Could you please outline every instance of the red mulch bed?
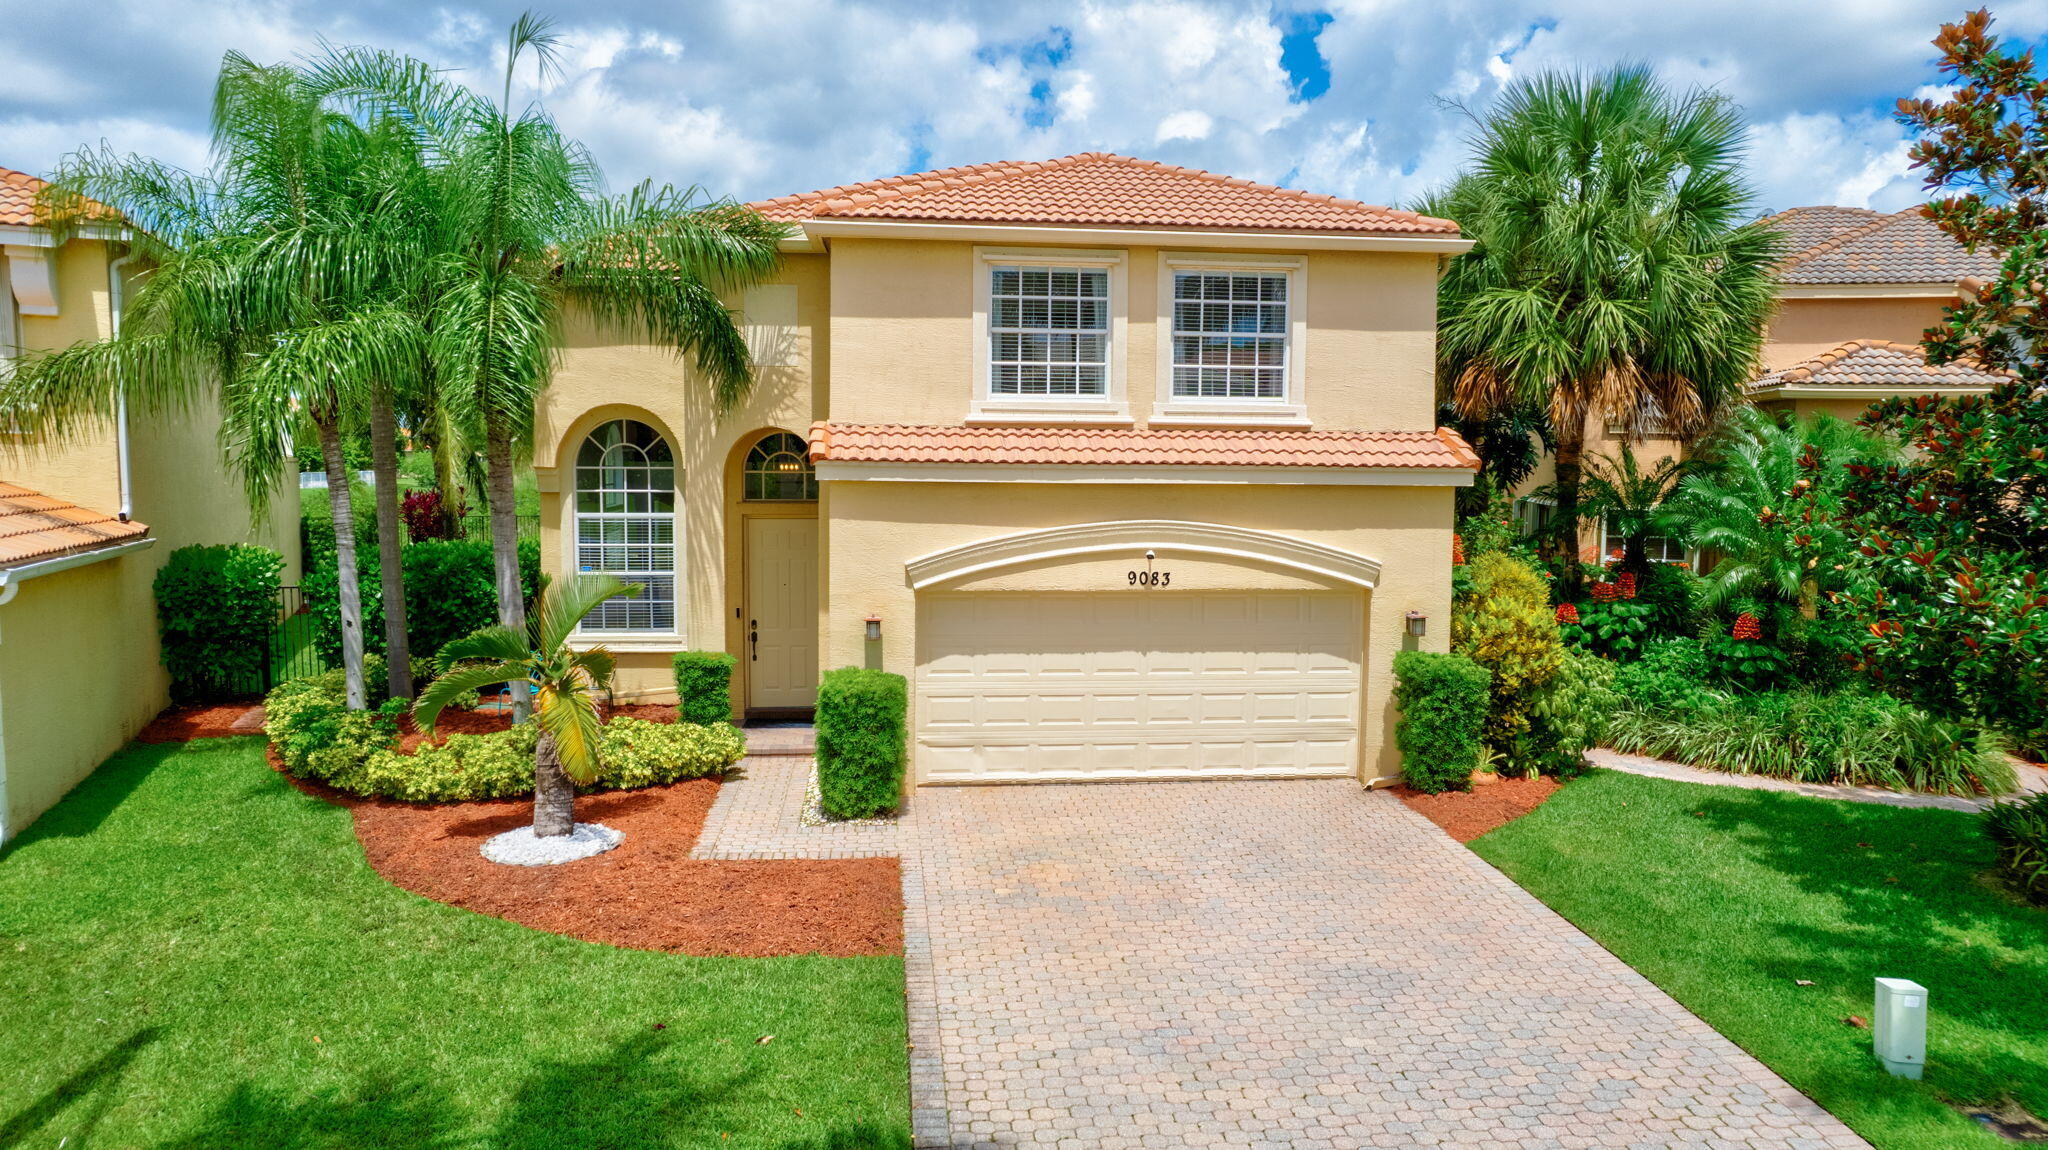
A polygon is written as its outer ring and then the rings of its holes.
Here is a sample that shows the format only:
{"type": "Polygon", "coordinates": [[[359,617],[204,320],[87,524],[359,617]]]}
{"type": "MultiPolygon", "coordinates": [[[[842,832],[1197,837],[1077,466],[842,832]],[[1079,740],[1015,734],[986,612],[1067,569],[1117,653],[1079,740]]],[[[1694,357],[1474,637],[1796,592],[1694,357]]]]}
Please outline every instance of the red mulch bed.
{"type": "Polygon", "coordinates": [[[138,742],[154,744],[184,741],[202,738],[227,737],[261,733],[261,704],[244,702],[221,704],[188,704],[169,707],[148,723],[135,737],[138,742]]]}
{"type": "Polygon", "coordinates": [[[1505,779],[1475,786],[1472,791],[1429,794],[1414,790],[1404,784],[1391,788],[1405,803],[1432,821],[1461,843],[1467,843],[1534,810],[1562,786],[1550,777],[1505,779]]]}

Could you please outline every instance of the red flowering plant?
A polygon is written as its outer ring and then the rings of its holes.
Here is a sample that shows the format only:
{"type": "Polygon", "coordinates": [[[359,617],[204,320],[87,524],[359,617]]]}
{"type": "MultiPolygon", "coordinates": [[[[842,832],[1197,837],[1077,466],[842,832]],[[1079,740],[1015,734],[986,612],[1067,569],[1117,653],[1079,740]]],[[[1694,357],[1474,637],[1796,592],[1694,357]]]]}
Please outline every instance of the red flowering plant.
{"type": "Polygon", "coordinates": [[[1613,581],[1596,581],[1586,585],[1589,601],[1579,604],[1562,604],[1559,609],[1560,632],[1568,643],[1597,655],[1620,661],[1629,661],[1639,656],[1648,639],[1650,606],[1636,601],[1636,580],[1632,573],[1625,572],[1613,581]]]}
{"type": "Polygon", "coordinates": [[[408,539],[415,542],[433,539],[452,539],[461,537],[460,521],[465,509],[459,503],[451,508],[437,490],[413,490],[405,493],[401,501],[400,512],[408,539]]]}

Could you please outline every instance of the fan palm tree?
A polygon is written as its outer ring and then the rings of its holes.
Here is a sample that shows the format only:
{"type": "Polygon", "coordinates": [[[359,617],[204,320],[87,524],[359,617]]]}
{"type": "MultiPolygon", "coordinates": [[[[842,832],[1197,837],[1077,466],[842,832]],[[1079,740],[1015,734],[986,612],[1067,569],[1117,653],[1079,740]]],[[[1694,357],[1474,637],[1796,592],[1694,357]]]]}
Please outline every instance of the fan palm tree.
{"type": "Polygon", "coordinates": [[[1688,543],[1715,556],[1702,578],[1704,597],[1709,607],[1754,600],[1792,605],[1806,620],[1816,618],[1823,594],[1840,586],[1843,576],[1834,562],[1851,548],[1827,512],[1848,480],[1847,467],[1856,464],[1880,465],[1897,457],[1895,444],[1853,424],[1822,414],[1797,422],[1748,407],[1734,410],[1706,444],[1662,512],[1660,521],[1688,543]],[[1801,463],[1810,451],[1820,465],[1810,470],[1801,463]]]}
{"type": "Polygon", "coordinates": [[[505,681],[526,684],[534,700],[533,720],[538,726],[535,760],[534,834],[538,837],[565,836],[573,831],[575,786],[594,783],[600,766],[599,745],[603,726],[597,709],[597,693],[609,690],[615,667],[614,656],[601,645],[578,651],[567,645],[578,624],[595,608],[613,597],[638,595],[642,588],[608,575],[586,575],[564,584],[549,585],[540,597],[523,633],[503,625],[481,629],[444,647],[439,656],[443,673],[422,692],[413,710],[416,725],[431,735],[440,712],[460,695],[505,681]]]}
{"type": "Polygon", "coordinates": [[[1690,469],[1690,462],[1674,456],[1661,459],[1646,470],[1638,462],[1632,446],[1624,441],[1616,454],[1596,454],[1589,462],[1582,479],[1580,506],[1583,517],[1598,522],[1611,518],[1624,541],[1622,568],[1640,573],[1648,569],[1645,540],[1660,524],[1663,507],[1690,469]]]}
{"type": "Polygon", "coordinates": [[[1479,129],[1475,166],[1422,206],[1431,214],[1457,219],[1478,244],[1453,260],[1439,287],[1439,386],[1464,416],[1479,418],[1533,404],[1548,412],[1555,435],[1556,486],[1563,556],[1577,560],[1582,459],[1588,417],[1617,419],[1635,429],[1659,421],[1684,435],[1694,434],[1753,375],[1765,323],[1771,314],[1780,238],[1753,221],[1752,194],[1741,176],[1744,124],[1731,102],[1710,91],[1674,95],[1638,66],[1596,75],[1548,74],[1511,85],[1479,129]]]}
{"type": "MultiPolygon", "coordinates": [[[[502,95],[495,102],[448,83],[423,61],[367,49],[334,49],[310,66],[327,94],[410,125],[437,161],[432,282],[422,302],[437,393],[460,421],[481,431],[501,625],[523,630],[514,499],[516,457],[530,444],[535,407],[562,350],[565,313],[574,308],[609,330],[646,338],[688,357],[723,412],[745,395],[754,378],[751,357],[733,316],[717,294],[762,281],[776,269],[783,228],[730,201],[705,202],[695,191],[642,184],[621,196],[605,197],[598,168],[581,146],[563,137],[542,108],[514,111],[513,84],[521,63],[531,58],[544,78],[553,70],[557,43],[548,23],[528,13],[510,29],[502,95]]],[[[515,715],[525,714],[524,688],[514,682],[515,715]]]]}
{"type": "Polygon", "coordinates": [[[224,449],[258,514],[266,511],[291,463],[290,430],[302,408],[320,439],[338,551],[343,658],[351,707],[366,704],[354,520],[341,439],[382,388],[405,386],[421,374],[427,334],[407,313],[391,306],[390,288],[424,254],[388,198],[369,194],[362,175],[385,164],[390,147],[409,144],[401,135],[370,130],[328,109],[296,68],[263,66],[230,52],[216,81],[211,164],[206,173],[191,174],[145,158],[87,150],[67,158],[43,198],[54,229],[73,227],[109,206],[132,225],[132,245],[154,268],[130,299],[119,336],[26,357],[0,389],[0,409],[30,431],[60,436],[128,407],[146,413],[169,413],[218,402],[224,449]]]}

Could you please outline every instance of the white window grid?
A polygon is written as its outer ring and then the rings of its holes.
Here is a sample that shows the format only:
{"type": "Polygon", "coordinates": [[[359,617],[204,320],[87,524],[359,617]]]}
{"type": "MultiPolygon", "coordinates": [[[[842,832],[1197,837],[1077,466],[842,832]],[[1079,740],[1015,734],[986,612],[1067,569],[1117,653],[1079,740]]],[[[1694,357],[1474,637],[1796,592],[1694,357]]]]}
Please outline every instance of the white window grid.
{"type": "Polygon", "coordinates": [[[1171,393],[1175,399],[1286,400],[1290,324],[1287,273],[1206,270],[1173,272],[1171,393]]]}
{"type": "Polygon", "coordinates": [[[676,626],[675,512],[676,490],[673,456],[666,442],[647,425],[620,419],[599,427],[584,443],[576,464],[576,552],[578,572],[610,574],[643,588],[638,597],[616,597],[598,606],[579,626],[582,632],[635,632],[674,633],[676,626]]]}
{"type": "MultiPolygon", "coordinates": [[[[1682,542],[1674,537],[1651,534],[1644,537],[1645,556],[1648,561],[1660,563],[1684,563],[1688,561],[1688,552],[1682,542]]],[[[1601,554],[1604,560],[1618,560],[1624,557],[1626,539],[1611,515],[1603,518],[1601,526],[1602,533],[1601,554]]]]}
{"type": "Polygon", "coordinates": [[[1109,273],[1106,268],[1085,267],[996,265],[990,268],[989,328],[989,393],[995,397],[1107,397],[1110,352],[1109,273]]]}

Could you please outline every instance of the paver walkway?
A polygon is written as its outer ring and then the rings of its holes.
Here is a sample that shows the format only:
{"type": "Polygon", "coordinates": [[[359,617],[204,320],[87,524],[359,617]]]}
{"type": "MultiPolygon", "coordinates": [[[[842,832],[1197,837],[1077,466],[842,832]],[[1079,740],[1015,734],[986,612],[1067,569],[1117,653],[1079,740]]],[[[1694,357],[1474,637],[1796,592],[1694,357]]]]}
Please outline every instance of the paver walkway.
{"type": "MultiPolygon", "coordinates": [[[[896,831],[903,852],[914,1125],[920,1147],[1573,1147],[1862,1147],[1856,1135],[1488,865],[1391,797],[1344,780],[922,788],[896,831]]],[[[767,845],[801,853],[842,851],[832,828],[801,827],[791,808],[785,818],[749,817],[767,845]]],[[[750,779],[728,785],[718,804],[761,811],[792,789],[782,767],[749,765],[750,779]]],[[[730,818],[711,850],[749,850],[730,818]]]]}
{"type": "MultiPolygon", "coordinates": [[[[1980,811],[2000,799],[1894,791],[1881,788],[1815,784],[1763,776],[1708,770],[1660,759],[1603,748],[1592,748],[1586,752],[1586,760],[1594,766],[1674,781],[1797,794],[1810,797],[1910,808],[1932,808],[1971,812],[1980,811]]],[[[2018,794],[2048,792],[2048,770],[2015,760],[2015,773],[2019,783],[2018,794]]]]}

